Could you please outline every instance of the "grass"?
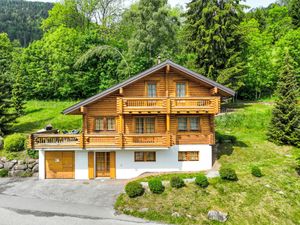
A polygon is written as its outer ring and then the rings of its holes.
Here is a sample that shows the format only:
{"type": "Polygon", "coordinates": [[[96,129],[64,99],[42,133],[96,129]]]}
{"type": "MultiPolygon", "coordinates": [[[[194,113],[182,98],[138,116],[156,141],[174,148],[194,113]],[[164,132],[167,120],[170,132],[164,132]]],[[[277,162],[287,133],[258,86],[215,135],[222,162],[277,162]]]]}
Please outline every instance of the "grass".
{"type": "MultiPolygon", "coordinates": [[[[69,115],[63,115],[61,112],[68,107],[76,103],[72,101],[43,101],[31,100],[26,103],[25,108],[25,112],[23,116],[19,117],[13,125],[12,129],[12,133],[21,133],[27,135],[43,128],[48,124],[51,124],[55,129],[64,130],[69,130],[76,129],[80,130],[82,125],[82,120],[81,116],[69,115]]],[[[27,153],[25,151],[14,153],[9,153],[9,154],[2,150],[0,150],[0,157],[5,156],[10,158],[23,159],[27,157],[27,153]]]]}
{"type": "MultiPolygon", "coordinates": [[[[218,224],[207,219],[207,212],[212,209],[230,213],[227,224],[300,224],[300,179],[295,170],[296,165],[295,158],[300,155],[299,149],[288,146],[277,146],[266,140],[266,129],[270,120],[271,106],[262,102],[257,103],[239,104],[233,107],[238,108],[236,112],[220,116],[216,120],[218,136],[222,143],[219,146],[218,160],[222,165],[229,166],[235,169],[239,179],[237,182],[223,181],[218,178],[210,179],[208,188],[202,189],[193,184],[188,184],[182,189],[173,189],[168,186],[162,195],[156,195],[146,192],[143,196],[133,199],[128,198],[125,194],[121,194],[115,204],[115,208],[127,214],[152,220],[175,224],[218,224]],[[253,165],[259,166],[265,176],[258,178],[251,175],[251,169],[253,165]],[[173,212],[178,212],[180,217],[171,216],[173,212]],[[148,208],[148,211],[140,211],[144,208],[148,208]]],[[[169,175],[163,175],[163,179],[169,179],[169,175]]]]}

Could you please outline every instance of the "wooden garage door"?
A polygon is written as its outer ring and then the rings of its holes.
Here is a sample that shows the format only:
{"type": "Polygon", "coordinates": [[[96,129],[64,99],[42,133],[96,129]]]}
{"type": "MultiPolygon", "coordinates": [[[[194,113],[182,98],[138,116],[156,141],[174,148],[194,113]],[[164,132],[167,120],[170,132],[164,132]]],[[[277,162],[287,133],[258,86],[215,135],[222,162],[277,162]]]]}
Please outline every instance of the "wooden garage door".
{"type": "Polygon", "coordinates": [[[45,152],[46,178],[49,179],[73,179],[74,177],[74,152],[70,151],[49,151],[45,152]]]}

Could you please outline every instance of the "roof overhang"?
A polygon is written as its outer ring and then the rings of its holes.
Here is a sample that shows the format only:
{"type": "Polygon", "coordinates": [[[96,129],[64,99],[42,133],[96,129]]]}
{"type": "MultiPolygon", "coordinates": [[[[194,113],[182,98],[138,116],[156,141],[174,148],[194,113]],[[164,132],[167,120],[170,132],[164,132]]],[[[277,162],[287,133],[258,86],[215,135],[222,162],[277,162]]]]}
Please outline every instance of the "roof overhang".
{"type": "Polygon", "coordinates": [[[121,88],[131,84],[167,66],[168,65],[194,78],[219,89],[224,95],[228,95],[226,97],[235,95],[235,91],[220,84],[206,77],[188,69],[173,62],[169,60],[167,60],[163,62],[139,74],[120,83],[104,91],[93,96],[74,105],[66,109],[61,113],[66,114],[72,114],[72,112],[80,110],[80,107],[93,103],[98,100],[109,95],[116,91],[117,91],[121,88]]]}

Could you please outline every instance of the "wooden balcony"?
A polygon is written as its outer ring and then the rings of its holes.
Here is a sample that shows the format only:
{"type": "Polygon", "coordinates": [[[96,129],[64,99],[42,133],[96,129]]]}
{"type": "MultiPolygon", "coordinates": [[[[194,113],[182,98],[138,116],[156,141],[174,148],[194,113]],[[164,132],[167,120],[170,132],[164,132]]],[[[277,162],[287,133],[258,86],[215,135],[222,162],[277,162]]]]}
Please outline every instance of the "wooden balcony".
{"type": "Polygon", "coordinates": [[[165,113],[172,114],[218,114],[220,111],[220,97],[192,97],[176,98],[168,97],[160,98],[146,98],[142,97],[140,98],[118,98],[117,105],[117,110],[119,114],[167,114],[165,113]]]}
{"type": "Polygon", "coordinates": [[[214,134],[193,134],[189,133],[185,134],[156,133],[150,134],[73,134],[34,134],[30,135],[29,140],[29,148],[32,149],[77,149],[84,149],[107,148],[120,148],[143,147],[164,147],[166,148],[176,144],[180,144],[184,141],[188,141],[192,144],[214,144],[214,134]]]}

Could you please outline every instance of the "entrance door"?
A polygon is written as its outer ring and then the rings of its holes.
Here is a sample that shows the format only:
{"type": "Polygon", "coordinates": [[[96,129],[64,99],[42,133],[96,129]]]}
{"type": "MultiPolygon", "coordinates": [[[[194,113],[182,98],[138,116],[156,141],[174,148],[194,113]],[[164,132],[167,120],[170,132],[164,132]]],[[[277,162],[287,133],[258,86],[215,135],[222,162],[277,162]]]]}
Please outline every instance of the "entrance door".
{"type": "Polygon", "coordinates": [[[110,152],[96,152],[96,177],[110,177],[110,152]]]}

